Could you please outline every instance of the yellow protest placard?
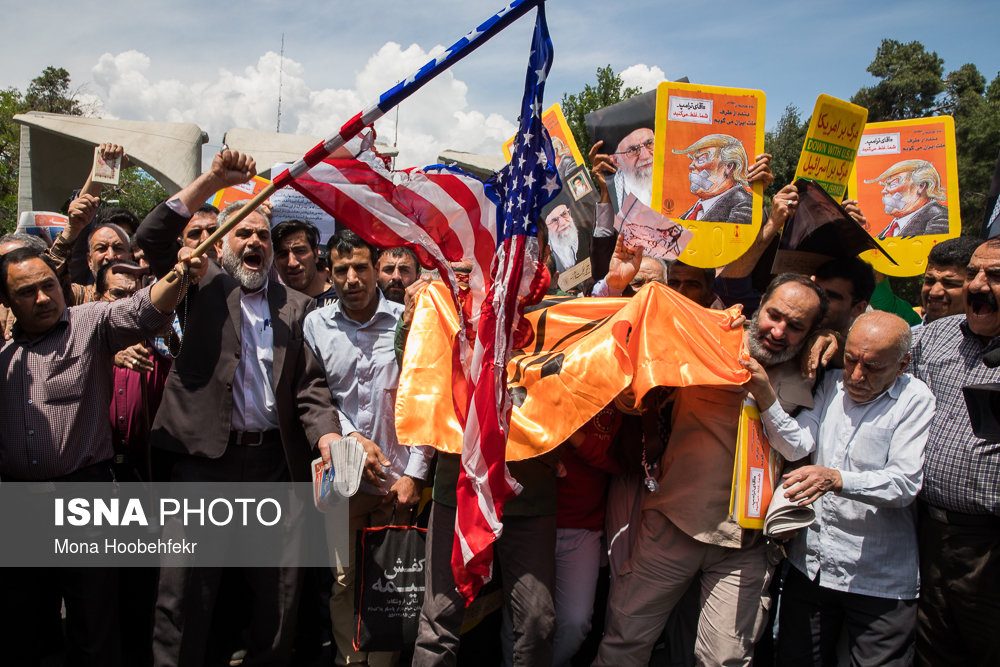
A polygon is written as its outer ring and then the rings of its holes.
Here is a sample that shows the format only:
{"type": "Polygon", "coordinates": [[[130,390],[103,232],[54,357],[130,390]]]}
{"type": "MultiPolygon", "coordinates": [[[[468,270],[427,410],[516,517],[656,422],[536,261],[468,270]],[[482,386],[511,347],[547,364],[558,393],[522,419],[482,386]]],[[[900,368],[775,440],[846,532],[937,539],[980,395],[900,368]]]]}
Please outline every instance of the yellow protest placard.
{"type": "MultiPolygon", "coordinates": [[[[552,140],[554,152],[558,163],[565,161],[572,160],[574,166],[583,165],[584,159],[577,145],[559,104],[555,103],[542,114],[542,123],[548,131],[552,140]]],[[[516,135],[505,142],[502,148],[506,160],[510,162],[516,135]]]]}
{"type": "Polygon", "coordinates": [[[747,174],[757,154],[763,152],[764,134],[765,94],[761,91],[671,82],[663,82],[657,88],[653,174],[652,207],[691,230],[694,236],[679,259],[689,265],[705,268],[724,266],[743,254],[753,243],[761,225],[762,183],[748,184],[747,174]]]}
{"type": "Polygon", "coordinates": [[[936,243],[960,235],[961,227],[954,122],[949,116],[871,123],[865,126],[849,185],[868,221],[867,231],[899,264],[894,266],[884,255],[873,250],[860,255],[879,272],[899,277],[918,275],[924,271],[928,252],[936,243]]]}
{"type": "Polygon", "coordinates": [[[817,100],[800,156],[794,179],[803,178],[813,180],[838,202],[844,199],[848,181],[868,115],[866,108],[840,100],[822,93],[817,100]]]}
{"type": "Polygon", "coordinates": [[[762,529],[770,501],[779,480],[783,461],[779,455],[771,449],[762,425],[759,410],[753,398],[747,397],[742,407],[739,420],[730,508],[731,515],[743,529],[762,529]]]}

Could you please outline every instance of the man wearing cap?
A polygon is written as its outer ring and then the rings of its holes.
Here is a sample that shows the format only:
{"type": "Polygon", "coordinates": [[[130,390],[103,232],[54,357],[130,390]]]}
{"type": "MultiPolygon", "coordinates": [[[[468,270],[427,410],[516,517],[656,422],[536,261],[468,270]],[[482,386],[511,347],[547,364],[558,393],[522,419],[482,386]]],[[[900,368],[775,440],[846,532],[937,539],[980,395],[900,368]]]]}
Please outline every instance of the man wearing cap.
{"type": "Polygon", "coordinates": [[[690,191],[699,198],[680,218],[687,220],[696,220],[746,224],[750,224],[752,219],[752,195],[748,189],[747,169],[748,163],[746,151],[739,139],[723,134],[712,134],[703,137],[684,149],[671,151],[676,155],[686,154],[690,160],[689,169],[690,191]]]}
{"type": "Polygon", "coordinates": [[[931,162],[912,159],[898,162],[874,179],[866,180],[866,184],[878,182],[882,187],[884,211],[893,219],[877,236],[881,240],[892,237],[938,234],[947,233],[949,228],[948,209],[942,203],[946,198],[946,191],[941,187],[939,173],[931,162]]]}

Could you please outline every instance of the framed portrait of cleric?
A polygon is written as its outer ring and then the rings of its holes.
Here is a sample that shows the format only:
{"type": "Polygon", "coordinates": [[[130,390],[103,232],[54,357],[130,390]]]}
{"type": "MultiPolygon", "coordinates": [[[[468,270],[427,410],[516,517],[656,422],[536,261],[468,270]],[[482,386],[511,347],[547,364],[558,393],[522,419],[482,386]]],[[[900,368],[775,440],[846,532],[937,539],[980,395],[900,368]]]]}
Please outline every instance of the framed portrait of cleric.
{"type": "Polygon", "coordinates": [[[589,194],[593,192],[593,187],[589,178],[585,170],[575,174],[571,177],[564,179],[564,185],[569,191],[575,202],[583,199],[589,194]]]}
{"type": "MultiPolygon", "coordinates": [[[[594,205],[598,200],[594,187],[586,168],[585,162],[559,104],[555,103],[542,114],[542,123],[550,135],[557,162],[557,171],[562,184],[562,192],[566,197],[559,197],[548,204],[543,213],[543,217],[548,216],[558,204],[567,208],[575,223],[586,231],[588,242],[585,256],[589,256],[589,239],[595,223],[595,214],[594,205]]],[[[511,137],[502,147],[506,160],[511,160],[511,151],[516,137],[511,137]]]]}
{"type": "Polygon", "coordinates": [[[743,254],[752,244],[761,225],[763,188],[760,182],[751,186],[746,177],[756,155],[763,152],[765,95],[762,91],[668,82],[658,85],[656,103],[655,146],[653,165],[653,208],[691,230],[693,238],[680,258],[684,263],[702,268],[721,267],[743,254]]]}
{"type": "Polygon", "coordinates": [[[899,264],[892,264],[880,253],[871,250],[861,256],[879,272],[898,277],[919,275],[924,271],[929,250],[938,242],[958,236],[961,232],[954,122],[949,116],[871,123],[865,125],[851,178],[851,188],[868,223],[867,231],[899,264]]]}
{"type": "Polygon", "coordinates": [[[587,114],[585,120],[592,143],[604,142],[600,152],[610,154],[617,170],[613,176],[606,179],[613,210],[617,214],[628,195],[632,194],[644,204],[649,205],[652,191],[653,157],[653,139],[655,119],[655,91],[649,91],[587,114]]]}
{"type": "Polygon", "coordinates": [[[558,272],[563,273],[590,256],[590,247],[594,226],[593,214],[594,206],[593,201],[576,200],[567,184],[576,178],[587,176],[586,166],[579,166],[564,177],[562,191],[542,209],[542,216],[549,233],[549,247],[558,272]]]}

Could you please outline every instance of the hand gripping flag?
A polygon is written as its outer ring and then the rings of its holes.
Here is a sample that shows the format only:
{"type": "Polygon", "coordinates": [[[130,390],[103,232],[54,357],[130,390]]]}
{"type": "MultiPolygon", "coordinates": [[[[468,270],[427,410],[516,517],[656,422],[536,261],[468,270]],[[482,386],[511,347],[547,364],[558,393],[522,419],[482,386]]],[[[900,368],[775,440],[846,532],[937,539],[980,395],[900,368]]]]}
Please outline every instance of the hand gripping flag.
{"type": "Polygon", "coordinates": [[[423,265],[437,268],[448,285],[465,335],[457,336],[452,355],[454,405],[464,430],[462,464],[457,493],[456,535],[452,563],[457,585],[468,602],[492,575],[492,543],[502,534],[502,504],[520,490],[505,468],[505,449],[511,405],[506,388],[506,363],[513,348],[524,307],[544,294],[549,278],[538,258],[535,224],[542,206],[554,197],[560,188],[551,142],[541,121],[543,84],[551,66],[552,50],[544,15],[544,5],[539,5],[521,112],[519,135],[511,163],[485,183],[454,168],[440,166],[392,172],[369,150],[352,159],[326,157],[309,165],[310,169],[289,184],[368,241],[380,247],[407,246],[414,250],[423,265]],[[452,263],[471,265],[468,290],[459,285],[452,263]]]}

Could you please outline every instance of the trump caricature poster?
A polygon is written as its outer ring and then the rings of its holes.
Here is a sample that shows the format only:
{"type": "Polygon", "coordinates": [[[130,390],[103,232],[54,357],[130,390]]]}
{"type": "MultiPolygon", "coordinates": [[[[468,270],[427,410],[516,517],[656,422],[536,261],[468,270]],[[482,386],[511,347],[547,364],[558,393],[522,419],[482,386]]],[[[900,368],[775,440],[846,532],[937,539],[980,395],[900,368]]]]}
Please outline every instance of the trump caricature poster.
{"type": "Polygon", "coordinates": [[[680,259],[683,263],[705,268],[723,266],[740,256],[751,246],[761,226],[762,184],[750,185],[747,176],[757,154],[763,152],[765,97],[763,91],[665,82],[657,87],[654,167],[652,207],[691,230],[695,234],[680,259]]]}
{"type": "Polygon", "coordinates": [[[880,253],[870,251],[862,255],[876,270],[891,276],[913,276],[924,272],[928,252],[937,242],[958,236],[961,232],[954,123],[950,116],[871,123],[865,126],[851,178],[851,188],[868,223],[868,231],[899,264],[894,266],[880,253]]]}

